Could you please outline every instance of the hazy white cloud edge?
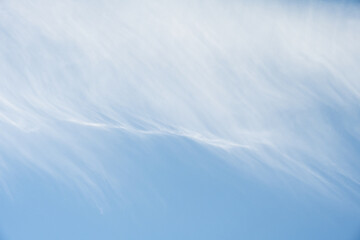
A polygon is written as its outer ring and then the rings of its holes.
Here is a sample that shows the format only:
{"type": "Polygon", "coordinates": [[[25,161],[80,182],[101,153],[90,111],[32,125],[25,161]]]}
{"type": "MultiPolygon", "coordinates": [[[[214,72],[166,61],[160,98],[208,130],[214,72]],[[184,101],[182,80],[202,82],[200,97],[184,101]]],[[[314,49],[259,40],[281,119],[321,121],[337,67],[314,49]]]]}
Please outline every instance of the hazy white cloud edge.
{"type": "MultiPolygon", "coordinates": [[[[360,183],[359,155],[360,117],[360,24],[359,7],[357,3],[314,1],[303,3],[287,3],[279,1],[107,1],[19,1],[0,2],[0,124],[1,128],[0,147],[3,151],[0,161],[1,181],[6,188],[4,177],[15,159],[33,169],[43,171],[58,179],[73,183],[83,191],[96,197],[103,194],[99,181],[111,185],[114,180],[102,165],[102,160],[93,155],[86,144],[86,136],[76,142],[70,131],[63,129],[64,125],[69,124],[109,131],[122,131],[138,135],[164,135],[185,137],[215,149],[221,149],[235,156],[234,164],[243,168],[259,163],[271,169],[286,174],[314,187],[340,195],[345,191],[358,198],[360,183]],[[65,156],[64,150],[73,152],[75,156],[65,156]]],[[[252,174],[257,175],[257,167],[251,167],[252,174]]]]}

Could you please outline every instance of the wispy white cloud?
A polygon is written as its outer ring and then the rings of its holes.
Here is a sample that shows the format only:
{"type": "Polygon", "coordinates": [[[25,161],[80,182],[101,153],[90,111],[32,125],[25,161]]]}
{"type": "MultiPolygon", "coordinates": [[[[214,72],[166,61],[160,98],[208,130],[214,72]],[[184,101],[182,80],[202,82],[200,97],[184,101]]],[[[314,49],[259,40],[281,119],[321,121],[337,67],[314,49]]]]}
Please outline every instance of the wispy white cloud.
{"type": "Polygon", "coordinates": [[[119,130],[140,135],[172,135],[185,137],[205,145],[225,150],[236,156],[236,164],[244,167],[258,163],[289,175],[311,185],[337,192],[346,188],[357,196],[359,192],[359,147],[360,49],[360,19],[358,15],[359,6],[354,3],[295,3],[251,1],[212,1],[205,3],[198,1],[149,2],[141,1],[122,2],[64,1],[51,2],[36,0],[32,1],[2,1],[0,17],[0,70],[1,74],[0,105],[0,118],[3,133],[1,142],[11,142],[14,151],[19,151],[29,164],[54,176],[68,177],[90,188],[98,188],[92,173],[99,173],[101,179],[108,178],[106,171],[101,168],[101,159],[87,160],[87,148],[75,148],[68,136],[64,141],[62,122],[106,130],[119,130]],[[53,153],[40,157],[35,150],[27,150],[29,142],[14,139],[8,124],[23,132],[35,132],[55,139],[53,153]],[[65,156],[55,146],[61,142],[77,156],[65,156]]]}

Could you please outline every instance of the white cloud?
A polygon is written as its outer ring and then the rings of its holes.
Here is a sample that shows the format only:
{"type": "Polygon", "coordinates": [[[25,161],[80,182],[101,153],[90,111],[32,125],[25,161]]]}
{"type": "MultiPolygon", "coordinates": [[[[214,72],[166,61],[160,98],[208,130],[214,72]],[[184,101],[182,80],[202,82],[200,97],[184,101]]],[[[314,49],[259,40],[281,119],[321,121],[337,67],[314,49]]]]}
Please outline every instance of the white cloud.
{"type": "MultiPolygon", "coordinates": [[[[278,2],[214,1],[204,3],[200,1],[149,2],[135,1],[128,2],[110,1],[99,3],[91,1],[62,1],[52,2],[38,0],[34,1],[3,1],[0,15],[1,29],[0,64],[1,80],[0,99],[0,119],[5,133],[10,125],[25,132],[37,132],[54,137],[60,143],[64,134],[59,123],[66,122],[107,130],[121,130],[136,134],[160,134],[182,136],[212,147],[223,149],[235,155],[237,164],[246,167],[258,162],[274,170],[286,173],[306,183],[325,189],[347,188],[356,195],[359,185],[358,150],[348,145],[359,143],[359,136],[360,50],[360,20],[356,12],[360,9],[356,4],[324,3],[287,4],[278,2]]],[[[96,188],[96,183],[89,171],[96,172],[101,163],[99,158],[80,166],[73,159],[49,156],[39,158],[31,151],[25,155],[32,165],[56,176],[59,169],[66,169],[67,176],[91,188],[96,188]],[[92,163],[98,167],[89,170],[92,163]]],[[[71,149],[83,160],[88,150],[71,149]]],[[[28,142],[22,146],[13,139],[13,147],[24,152],[28,142]]],[[[10,133],[1,135],[2,143],[12,138],[10,133]]],[[[108,177],[103,169],[101,178],[108,177]]],[[[67,148],[74,148],[68,142],[67,148]]]]}

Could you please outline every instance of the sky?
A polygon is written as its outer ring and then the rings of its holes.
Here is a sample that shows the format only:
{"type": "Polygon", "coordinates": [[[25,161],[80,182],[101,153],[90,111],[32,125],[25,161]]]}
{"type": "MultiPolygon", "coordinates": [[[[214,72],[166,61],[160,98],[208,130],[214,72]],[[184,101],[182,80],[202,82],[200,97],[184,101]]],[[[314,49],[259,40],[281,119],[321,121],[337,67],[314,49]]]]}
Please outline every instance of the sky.
{"type": "Polygon", "coordinates": [[[0,240],[37,239],[297,239],[327,239],[360,240],[360,7],[358,1],[315,0],[297,1],[273,0],[148,1],[38,0],[2,0],[0,4],[0,240]]]}

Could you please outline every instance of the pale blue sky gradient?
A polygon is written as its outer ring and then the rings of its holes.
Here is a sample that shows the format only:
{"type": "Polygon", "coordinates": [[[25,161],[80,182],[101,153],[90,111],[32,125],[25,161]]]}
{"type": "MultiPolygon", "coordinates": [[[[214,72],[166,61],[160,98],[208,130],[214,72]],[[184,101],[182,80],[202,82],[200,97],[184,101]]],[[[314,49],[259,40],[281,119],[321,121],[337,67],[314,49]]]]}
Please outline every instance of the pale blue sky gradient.
{"type": "Polygon", "coordinates": [[[85,1],[6,0],[0,2],[0,238],[9,240],[28,239],[328,239],[355,240],[360,238],[360,16],[359,2],[353,1],[176,1],[85,1]]]}

